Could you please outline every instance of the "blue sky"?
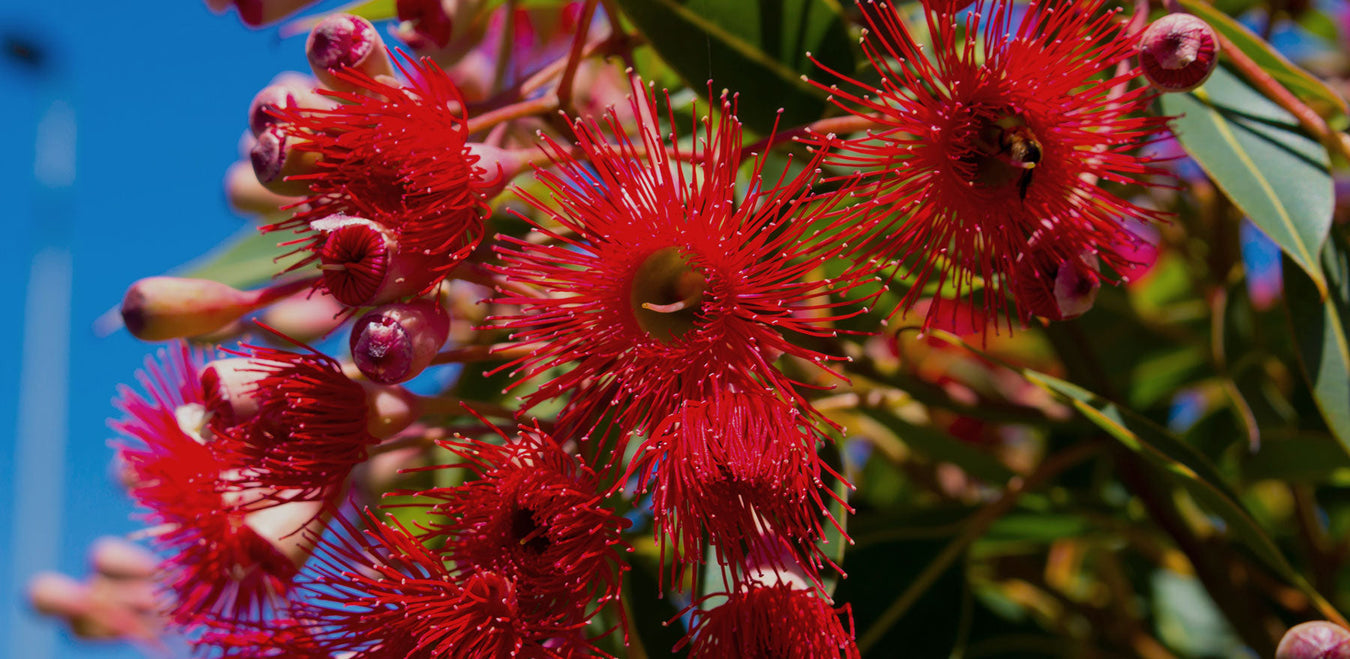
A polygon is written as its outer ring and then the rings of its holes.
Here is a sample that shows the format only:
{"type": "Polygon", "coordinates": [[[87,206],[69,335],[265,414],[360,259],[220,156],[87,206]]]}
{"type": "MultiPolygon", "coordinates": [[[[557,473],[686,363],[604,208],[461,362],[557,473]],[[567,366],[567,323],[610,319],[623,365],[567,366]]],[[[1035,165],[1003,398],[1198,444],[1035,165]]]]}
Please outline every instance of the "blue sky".
{"type": "Polygon", "coordinates": [[[10,300],[9,322],[0,322],[0,382],[0,501],[0,658],[139,657],[125,646],[80,643],[27,610],[20,593],[34,568],[84,575],[86,549],[97,536],[134,531],[131,505],[110,477],[107,421],[116,384],[128,381],[152,348],[122,333],[98,339],[92,329],[95,318],[118,303],[127,286],[138,277],[160,274],[201,253],[245,225],[223,203],[222,174],[236,158],[250,97],[282,69],[304,70],[303,37],[281,41],[274,30],[249,31],[233,15],[213,16],[200,1],[133,3],[56,0],[0,3],[0,36],[28,40],[47,53],[45,71],[36,75],[8,56],[0,61],[0,181],[6,205],[0,249],[0,280],[10,300]],[[34,180],[34,156],[39,120],[56,106],[50,125],[56,154],[70,145],[73,116],[75,169],[71,185],[59,158],[45,166],[51,189],[34,180]],[[38,437],[31,455],[49,468],[20,470],[16,462],[20,391],[28,392],[26,424],[38,437]],[[33,336],[24,359],[24,320],[42,320],[44,329],[33,336]],[[29,282],[35,255],[51,275],[29,282]],[[69,341],[52,325],[69,316],[69,341]],[[61,368],[60,345],[69,344],[68,369],[61,368]],[[67,253],[71,286],[61,283],[67,253]],[[65,391],[65,405],[47,393],[65,391]],[[29,289],[37,294],[24,311],[29,289]]]}

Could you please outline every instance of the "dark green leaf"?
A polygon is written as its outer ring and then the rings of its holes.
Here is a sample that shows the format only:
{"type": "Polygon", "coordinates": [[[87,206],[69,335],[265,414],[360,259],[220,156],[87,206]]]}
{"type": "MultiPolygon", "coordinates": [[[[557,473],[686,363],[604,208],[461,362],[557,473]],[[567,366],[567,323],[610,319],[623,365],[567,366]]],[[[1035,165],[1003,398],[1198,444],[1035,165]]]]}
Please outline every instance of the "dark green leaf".
{"type": "Polygon", "coordinates": [[[1345,449],[1350,453],[1350,334],[1346,333],[1350,325],[1350,251],[1337,235],[1327,242],[1322,255],[1322,265],[1328,280],[1328,295],[1324,301],[1310,280],[1286,261],[1284,272],[1287,304],[1303,371],[1311,384],[1314,398],[1329,428],[1345,449]]]}
{"type": "Polygon", "coordinates": [[[1318,257],[1331,223],[1334,195],[1327,154],[1322,145],[1300,132],[1295,118],[1221,67],[1201,89],[1187,94],[1167,94],[1162,97],[1163,111],[1176,116],[1175,129],[1182,144],[1231,200],[1311,277],[1320,291],[1326,287],[1318,257]]]}
{"type": "Polygon", "coordinates": [[[1350,113],[1345,99],[1325,83],[1292,63],[1263,40],[1232,18],[1202,0],[1181,0],[1181,4],[1187,11],[1200,17],[1225,36],[1263,69],[1321,115],[1331,120],[1350,113]]]}
{"type": "Polygon", "coordinates": [[[1340,443],[1326,435],[1313,435],[1309,434],[1277,439],[1264,438],[1258,452],[1247,456],[1242,463],[1242,473],[1247,480],[1276,479],[1301,483],[1325,482],[1340,473],[1350,475],[1350,457],[1340,443]]]}
{"type": "Polygon", "coordinates": [[[819,119],[826,107],[826,95],[801,79],[803,73],[818,77],[819,70],[808,60],[807,51],[836,71],[853,71],[852,49],[841,8],[834,0],[619,0],[619,5],[657,51],[698,93],[707,93],[706,81],[712,81],[714,95],[724,88],[739,94],[739,118],[750,128],[765,134],[773,127],[777,110],[783,108],[782,125],[791,127],[819,119]]]}

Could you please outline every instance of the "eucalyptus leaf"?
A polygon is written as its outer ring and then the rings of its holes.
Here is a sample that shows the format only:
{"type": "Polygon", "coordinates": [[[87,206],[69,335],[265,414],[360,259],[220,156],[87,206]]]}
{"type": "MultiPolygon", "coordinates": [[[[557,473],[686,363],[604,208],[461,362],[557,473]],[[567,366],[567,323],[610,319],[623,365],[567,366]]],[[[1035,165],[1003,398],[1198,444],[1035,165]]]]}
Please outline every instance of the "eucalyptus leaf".
{"type": "Polygon", "coordinates": [[[1350,333],[1350,252],[1342,235],[1334,235],[1324,248],[1321,262],[1327,277],[1328,295],[1323,300],[1311,281],[1286,260],[1285,274],[1286,302],[1303,372],[1312,386],[1313,397],[1328,427],[1346,451],[1350,453],[1350,333]]]}
{"type": "Polygon", "coordinates": [[[738,117],[753,130],[764,134],[773,128],[778,109],[782,108],[781,126],[788,127],[807,123],[821,117],[827,107],[826,94],[801,79],[802,73],[818,77],[821,71],[808,59],[807,52],[836,71],[854,70],[853,49],[840,5],[834,0],[775,0],[771,1],[685,0],[618,0],[618,4],[664,60],[699,92],[718,94],[723,88],[740,95],[738,117]]]}
{"type": "Polygon", "coordinates": [[[300,259],[299,255],[287,255],[295,250],[294,246],[282,247],[277,244],[286,241],[292,236],[278,233],[260,234],[256,228],[248,227],[236,233],[210,252],[174,270],[174,276],[212,280],[238,288],[248,288],[267,282],[300,259]]]}
{"type": "Polygon", "coordinates": [[[1318,257],[1332,221],[1334,194],[1327,151],[1321,144],[1302,133],[1296,120],[1287,112],[1224,69],[1220,67],[1201,89],[1185,94],[1165,94],[1161,100],[1164,113],[1177,116],[1173,126],[1184,148],[1204,169],[1227,197],[1308,274],[1319,291],[1325,291],[1326,283],[1318,257]]]}

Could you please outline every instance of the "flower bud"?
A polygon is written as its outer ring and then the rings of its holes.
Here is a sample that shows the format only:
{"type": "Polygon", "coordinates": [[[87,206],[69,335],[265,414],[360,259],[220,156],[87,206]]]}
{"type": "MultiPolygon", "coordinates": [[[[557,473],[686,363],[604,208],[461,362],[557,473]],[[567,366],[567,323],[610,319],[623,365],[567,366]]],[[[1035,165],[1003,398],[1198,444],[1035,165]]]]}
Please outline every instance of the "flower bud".
{"type": "Polygon", "coordinates": [[[248,117],[250,130],[257,137],[280,120],[276,116],[277,111],[283,109],[308,108],[328,108],[334,105],[331,100],[313,91],[314,80],[300,75],[283,76],[257,93],[250,104],[248,117]]]}
{"type": "Polygon", "coordinates": [[[416,421],[422,412],[422,405],[418,396],[397,385],[382,385],[365,381],[359,382],[365,389],[367,397],[368,411],[367,431],[373,436],[382,439],[388,438],[406,429],[416,421]]]}
{"type": "Polygon", "coordinates": [[[1350,631],[1328,621],[1313,621],[1300,624],[1288,630],[1277,647],[1275,659],[1350,659],[1350,631]]]}
{"type": "Polygon", "coordinates": [[[411,302],[389,304],[374,310],[359,319],[354,325],[349,344],[354,362],[363,374],[372,381],[385,384],[400,383],[413,378],[428,366],[448,337],[450,322],[448,314],[438,302],[420,298],[411,302]]]}
{"type": "Polygon", "coordinates": [[[89,609],[89,590],[88,586],[63,574],[45,571],[34,576],[28,586],[29,600],[34,609],[43,614],[64,617],[70,617],[82,614],[89,609]]]}
{"type": "Polygon", "coordinates": [[[293,280],[267,288],[250,291],[240,291],[222,283],[209,280],[160,276],[141,279],[129,288],[122,303],[121,312],[124,324],[135,337],[148,341],[160,341],[176,338],[193,337],[218,331],[248,313],[310,285],[313,280],[293,280]]]}
{"type": "Polygon", "coordinates": [[[349,306],[365,306],[376,305],[417,294],[432,281],[435,275],[431,267],[433,259],[421,254],[403,252],[391,232],[378,224],[366,219],[335,215],[311,223],[311,227],[326,234],[318,251],[325,286],[335,299],[349,306]]]}
{"type": "Polygon", "coordinates": [[[327,16],[315,25],[306,42],[306,54],[316,76],[328,88],[350,91],[354,89],[351,84],[340,79],[334,74],[347,69],[361,72],[373,78],[382,75],[392,75],[393,71],[382,40],[377,30],[370,21],[354,15],[338,13],[327,16]]]}
{"type": "Polygon", "coordinates": [[[121,311],[124,325],[137,338],[148,341],[158,341],[204,334],[221,329],[253,309],[257,296],[211,280],[168,277],[148,277],[135,282],[128,290],[123,301],[121,311]]]}
{"type": "Polygon", "coordinates": [[[258,135],[257,140],[250,152],[250,157],[257,180],[270,191],[280,195],[299,197],[309,195],[309,184],[307,180],[292,180],[294,176],[314,173],[316,164],[321,156],[316,152],[297,149],[298,139],[273,126],[258,135]]]}
{"type": "Polygon", "coordinates": [[[281,20],[313,3],[318,0],[232,0],[243,23],[251,27],[260,27],[281,20]]]}
{"type": "Polygon", "coordinates": [[[267,216],[279,213],[281,208],[299,202],[300,198],[282,195],[273,192],[262,185],[253,170],[251,164],[240,161],[232,164],[226,172],[225,181],[225,194],[227,202],[236,212],[246,215],[267,216]]]}
{"type": "Polygon", "coordinates": [[[97,539],[90,552],[90,562],[97,572],[107,577],[121,579],[148,579],[154,576],[158,569],[158,559],[154,554],[138,545],[114,536],[97,539]]]}
{"type": "MultiPolygon", "coordinates": [[[[314,292],[294,295],[269,307],[261,316],[262,323],[294,341],[302,343],[311,343],[323,338],[339,326],[346,319],[341,315],[345,307],[328,294],[321,292],[314,292]]],[[[267,332],[262,338],[271,342],[275,335],[267,332]]],[[[290,341],[276,341],[277,345],[293,345],[290,341]]]]}
{"type": "Polygon", "coordinates": [[[1190,14],[1174,13],[1163,17],[1152,23],[1143,33],[1138,47],[1140,63],[1146,77],[1155,88],[1165,92],[1184,92],[1197,88],[1207,80],[1217,66],[1220,47],[1214,30],[1203,20],[1190,14]]]}
{"type": "Polygon", "coordinates": [[[1014,282],[1014,293],[1019,307],[1023,312],[1053,320],[1067,320],[1080,316],[1093,306],[1100,287],[1099,274],[1080,259],[1074,258],[1041,268],[1019,267],[1014,282]]]}

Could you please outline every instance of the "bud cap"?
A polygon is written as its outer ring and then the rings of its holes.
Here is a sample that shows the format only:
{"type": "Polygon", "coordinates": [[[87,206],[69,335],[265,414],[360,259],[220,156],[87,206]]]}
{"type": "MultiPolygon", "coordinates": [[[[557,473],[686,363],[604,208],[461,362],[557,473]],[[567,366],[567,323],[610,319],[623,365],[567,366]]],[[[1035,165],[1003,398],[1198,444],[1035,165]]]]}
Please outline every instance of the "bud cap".
{"type": "Polygon", "coordinates": [[[1155,88],[1165,92],[1183,92],[1193,90],[1205,82],[1217,66],[1220,49],[1215,31],[1203,20],[1190,14],[1174,13],[1163,17],[1152,23],[1144,32],[1139,43],[1139,60],[1145,76],[1155,88]]]}

